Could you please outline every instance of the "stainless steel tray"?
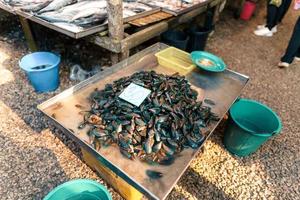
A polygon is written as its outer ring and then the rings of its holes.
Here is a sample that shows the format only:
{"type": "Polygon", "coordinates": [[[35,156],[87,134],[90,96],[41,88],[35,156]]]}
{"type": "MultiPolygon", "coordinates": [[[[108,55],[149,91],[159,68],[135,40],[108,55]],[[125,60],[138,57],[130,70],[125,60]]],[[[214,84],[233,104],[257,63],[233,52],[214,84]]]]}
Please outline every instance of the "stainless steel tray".
{"type": "MultiPolygon", "coordinates": [[[[89,110],[89,103],[87,99],[90,93],[96,88],[100,89],[104,88],[105,84],[113,82],[121,77],[130,75],[135,72],[143,70],[154,70],[160,73],[172,74],[176,71],[163,67],[159,65],[154,54],[166,48],[166,45],[158,43],[113,66],[108,70],[101,72],[39,105],[38,108],[47,116],[61,129],[81,146],[92,154],[107,167],[149,198],[154,199],[164,199],[188,167],[192,160],[199,150],[186,149],[180,153],[180,156],[176,158],[174,163],[169,166],[151,166],[138,160],[133,161],[123,157],[120,153],[118,148],[113,146],[102,148],[98,152],[89,144],[86,130],[77,130],[78,125],[82,120],[83,116],[79,114],[80,110],[89,110]],[[150,180],[144,172],[148,169],[160,171],[164,174],[162,178],[157,180],[150,180]]],[[[200,92],[199,98],[209,98],[216,102],[216,106],[212,110],[222,118],[247,84],[249,78],[241,74],[228,70],[221,73],[212,73],[204,72],[196,69],[185,76],[195,88],[200,92]]],[[[209,133],[206,138],[206,141],[219,123],[220,121],[209,126],[209,133]]]]}

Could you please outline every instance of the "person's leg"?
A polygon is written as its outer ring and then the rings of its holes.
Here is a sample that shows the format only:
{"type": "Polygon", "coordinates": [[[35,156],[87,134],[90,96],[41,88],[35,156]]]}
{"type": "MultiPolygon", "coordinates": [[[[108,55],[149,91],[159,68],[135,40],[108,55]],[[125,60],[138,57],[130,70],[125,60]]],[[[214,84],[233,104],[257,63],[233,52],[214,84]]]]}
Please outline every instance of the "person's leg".
{"type": "Polygon", "coordinates": [[[267,16],[266,25],[261,25],[257,26],[257,30],[254,31],[254,34],[258,36],[265,36],[269,37],[273,36],[273,33],[277,32],[276,25],[277,20],[278,8],[275,6],[270,4],[270,0],[267,3],[267,16]]]}
{"type": "Polygon", "coordinates": [[[300,51],[299,53],[300,45],[300,16],[297,21],[291,38],[289,43],[285,54],[281,59],[282,63],[283,62],[291,64],[294,58],[294,57],[299,55],[300,57],[300,51]]]}
{"type": "Polygon", "coordinates": [[[296,55],[297,60],[300,61],[300,47],[299,47],[297,52],[296,55]]]}
{"type": "Polygon", "coordinates": [[[270,19],[268,16],[270,16],[268,14],[270,10],[269,8],[270,6],[270,1],[272,0],[269,0],[265,3],[267,3],[266,8],[266,23],[261,25],[258,25],[257,28],[260,29],[265,28],[266,24],[268,24],[268,23],[270,19]]]}
{"type": "Polygon", "coordinates": [[[273,30],[271,29],[276,26],[277,19],[278,9],[275,5],[270,5],[269,3],[267,11],[267,21],[266,26],[269,30],[273,30]]]}
{"type": "Polygon", "coordinates": [[[291,4],[292,0],[283,0],[282,3],[282,4],[279,9],[279,13],[277,19],[277,23],[281,23],[284,17],[289,9],[289,8],[291,4]]]}

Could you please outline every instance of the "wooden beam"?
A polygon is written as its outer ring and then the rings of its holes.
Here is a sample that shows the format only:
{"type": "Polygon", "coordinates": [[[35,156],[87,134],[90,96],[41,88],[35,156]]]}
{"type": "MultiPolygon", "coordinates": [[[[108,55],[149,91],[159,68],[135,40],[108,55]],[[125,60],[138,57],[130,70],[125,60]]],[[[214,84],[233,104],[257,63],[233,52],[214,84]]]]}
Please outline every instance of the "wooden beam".
{"type": "Polygon", "coordinates": [[[37,51],[37,46],[34,39],[31,29],[30,25],[27,19],[23,17],[19,16],[20,22],[22,26],[22,27],[27,43],[29,47],[29,48],[32,52],[37,51]]]}
{"type": "Polygon", "coordinates": [[[115,53],[120,53],[121,51],[121,42],[119,41],[114,40],[108,37],[102,37],[97,36],[89,38],[89,41],[101,47],[109,50],[115,53]]]}
{"type": "MultiPolygon", "coordinates": [[[[108,30],[104,30],[106,31],[99,32],[98,35],[102,37],[109,35],[108,34],[108,30]]],[[[123,25],[124,29],[124,30],[132,26],[129,24],[125,24],[123,25]]],[[[125,35],[127,34],[125,33],[124,33],[125,35]]]]}
{"type": "Polygon", "coordinates": [[[122,41],[122,50],[130,49],[154,37],[159,35],[167,30],[168,30],[168,23],[166,22],[161,22],[159,23],[144,29],[140,31],[129,36],[122,41]]]}
{"type": "MultiPolygon", "coordinates": [[[[115,53],[121,53],[121,43],[115,40],[113,40],[107,36],[108,34],[108,30],[104,30],[106,31],[101,32],[96,35],[88,37],[87,39],[88,41],[101,47],[109,50],[115,53]]],[[[124,24],[124,29],[131,27],[131,25],[129,24],[124,24]]],[[[123,37],[127,37],[125,31],[123,37]]]]}

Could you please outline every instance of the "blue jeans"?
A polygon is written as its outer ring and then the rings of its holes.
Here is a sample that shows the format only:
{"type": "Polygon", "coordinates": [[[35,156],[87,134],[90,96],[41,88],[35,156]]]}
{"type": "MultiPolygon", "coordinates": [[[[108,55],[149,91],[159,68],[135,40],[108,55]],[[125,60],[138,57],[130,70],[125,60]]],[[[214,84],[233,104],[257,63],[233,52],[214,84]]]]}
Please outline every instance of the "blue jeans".
{"type": "Polygon", "coordinates": [[[292,63],[295,57],[299,57],[300,59],[300,17],[299,17],[296,23],[292,36],[290,40],[285,54],[281,59],[282,62],[291,63],[292,63]]]}

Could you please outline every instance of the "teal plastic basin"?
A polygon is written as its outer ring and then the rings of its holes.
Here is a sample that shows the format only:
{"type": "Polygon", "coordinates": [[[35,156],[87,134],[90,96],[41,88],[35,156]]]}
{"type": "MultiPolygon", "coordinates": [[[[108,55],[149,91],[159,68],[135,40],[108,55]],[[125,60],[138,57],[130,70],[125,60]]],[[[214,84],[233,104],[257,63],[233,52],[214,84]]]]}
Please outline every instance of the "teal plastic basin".
{"type": "Polygon", "coordinates": [[[255,152],[259,147],[269,139],[274,136],[280,133],[282,126],[281,120],[273,110],[267,106],[256,101],[248,99],[239,99],[231,107],[229,112],[230,116],[227,129],[226,129],[224,137],[224,144],[226,149],[230,152],[238,156],[246,156],[250,154],[255,152]]]}
{"type": "Polygon", "coordinates": [[[212,54],[208,52],[202,51],[193,51],[191,54],[191,58],[194,64],[199,68],[206,71],[215,72],[223,72],[227,67],[223,60],[215,55],[212,54]],[[209,60],[214,65],[210,66],[206,66],[199,63],[202,60],[209,60]]]}
{"type": "Polygon", "coordinates": [[[86,179],[79,179],[75,180],[69,181],[58,186],[54,189],[45,197],[44,196],[44,200],[112,200],[112,198],[110,194],[106,188],[102,185],[92,180],[86,179]]]}

